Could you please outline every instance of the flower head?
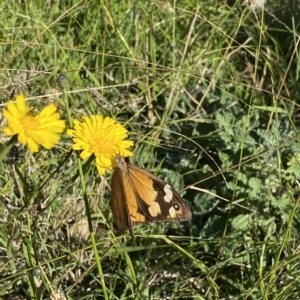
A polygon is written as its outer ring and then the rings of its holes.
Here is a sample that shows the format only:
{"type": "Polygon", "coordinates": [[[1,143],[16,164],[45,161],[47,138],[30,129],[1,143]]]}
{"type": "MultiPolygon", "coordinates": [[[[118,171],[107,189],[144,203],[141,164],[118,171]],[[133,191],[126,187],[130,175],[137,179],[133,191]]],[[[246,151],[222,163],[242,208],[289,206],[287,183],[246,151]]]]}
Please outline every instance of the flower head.
{"type": "Polygon", "coordinates": [[[10,100],[8,101],[6,109],[3,110],[3,114],[9,125],[2,130],[8,136],[18,135],[18,142],[28,145],[30,152],[38,152],[38,146],[39,144],[48,149],[52,148],[54,144],[58,143],[60,138],[59,133],[62,133],[65,127],[65,121],[60,120],[60,115],[56,112],[57,108],[53,103],[45,107],[38,115],[34,115],[29,112],[34,108],[32,107],[27,107],[25,101],[23,94],[21,94],[16,96],[16,105],[10,100]]]}
{"type": "Polygon", "coordinates": [[[127,136],[127,130],[122,125],[117,123],[112,119],[108,117],[104,118],[99,115],[93,115],[90,117],[83,117],[83,123],[76,120],[74,122],[74,130],[67,130],[67,134],[73,137],[73,141],[74,143],[72,147],[75,150],[83,150],[79,156],[83,159],[87,159],[90,155],[94,154],[96,158],[96,164],[99,174],[105,174],[105,169],[111,169],[115,163],[117,153],[122,156],[132,156],[132,152],[126,149],[133,145],[133,141],[124,140],[127,136]]]}

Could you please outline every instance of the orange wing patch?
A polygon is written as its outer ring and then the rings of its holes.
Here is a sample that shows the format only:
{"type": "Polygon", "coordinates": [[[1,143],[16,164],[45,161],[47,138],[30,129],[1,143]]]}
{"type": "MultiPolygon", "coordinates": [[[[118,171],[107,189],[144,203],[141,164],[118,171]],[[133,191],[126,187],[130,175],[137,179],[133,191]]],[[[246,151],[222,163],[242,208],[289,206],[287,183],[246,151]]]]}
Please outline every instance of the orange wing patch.
{"type": "Polygon", "coordinates": [[[147,220],[145,215],[140,210],[139,203],[138,205],[137,198],[137,192],[136,188],[133,183],[132,179],[128,173],[127,176],[123,176],[123,180],[125,193],[125,198],[127,206],[128,214],[130,218],[130,222],[137,223],[147,223],[147,220]]]}
{"type": "MultiPolygon", "coordinates": [[[[127,186],[130,185],[134,192],[139,211],[145,216],[148,217],[149,221],[151,221],[153,217],[158,216],[161,212],[160,206],[158,202],[156,202],[157,197],[158,193],[153,187],[153,182],[151,178],[147,173],[140,169],[139,169],[132,165],[128,165],[128,171],[129,175],[127,178],[129,182],[127,186]]],[[[131,221],[135,222],[134,220],[131,221]]]]}

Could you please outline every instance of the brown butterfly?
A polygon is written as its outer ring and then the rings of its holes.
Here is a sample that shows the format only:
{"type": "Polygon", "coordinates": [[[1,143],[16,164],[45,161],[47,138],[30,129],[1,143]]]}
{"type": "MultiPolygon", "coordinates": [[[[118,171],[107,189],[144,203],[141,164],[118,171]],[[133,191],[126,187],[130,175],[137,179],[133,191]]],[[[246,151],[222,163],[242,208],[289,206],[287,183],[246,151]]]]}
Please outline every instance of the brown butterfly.
{"type": "Polygon", "coordinates": [[[127,164],[122,156],[117,155],[116,159],[116,163],[111,181],[111,206],[117,232],[117,235],[122,235],[128,228],[133,238],[133,233],[132,226],[137,223],[144,224],[154,221],[167,221],[171,220],[184,221],[190,220],[192,216],[190,209],[177,192],[171,186],[161,179],[148,172],[133,165],[127,164]]]}

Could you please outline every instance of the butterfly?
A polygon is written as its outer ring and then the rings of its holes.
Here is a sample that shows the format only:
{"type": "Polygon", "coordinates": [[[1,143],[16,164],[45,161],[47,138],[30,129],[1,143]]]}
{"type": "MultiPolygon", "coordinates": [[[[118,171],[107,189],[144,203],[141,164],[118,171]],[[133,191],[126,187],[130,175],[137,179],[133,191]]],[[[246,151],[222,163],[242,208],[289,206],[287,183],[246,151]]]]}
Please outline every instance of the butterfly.
{"type": "Polygon", "coordinates": [[[124,157],[117,155],[115,167],[111,179],[111,207],[117,233],[117,235],[122,235],[128,228],[133,239],[133,224],[146,224],[155,221],[168,221],[172,220],[181,221],[187,221],[191,219],[192,214],[189,208],[174,188],[161,179],[150,173],[129,163],[126,163],[124,157]]]}

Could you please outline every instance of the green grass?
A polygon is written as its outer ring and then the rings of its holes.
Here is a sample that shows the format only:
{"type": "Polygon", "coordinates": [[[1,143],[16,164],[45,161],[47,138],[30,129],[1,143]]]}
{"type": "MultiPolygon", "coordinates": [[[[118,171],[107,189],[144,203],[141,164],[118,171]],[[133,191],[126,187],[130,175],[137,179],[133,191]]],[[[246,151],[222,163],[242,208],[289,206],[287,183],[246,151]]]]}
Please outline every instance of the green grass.
{"type": "MultiPolygon", "coordinates": [[[[110,174],[100,177],[94,165],[83,162],[85,194],[78,173],[77,155],[66,156],[71,147],[71,139],[64,133],[59,146],[49,151],[41,148],[39,153],[31,154],[25,146],[19,146],[21,157],[14,167],[4,160],[0,165],[0,183],[1,189],[0,222],[0,299],[277,299],[300,299],[299,244],[300,237],[299,198],[300,163],[299,122],[300,95],[299,90],[299,4],[295,1],[268,1],[266,9],[253,11],[239,2],[210,0],[196,1],[37,1],[2,1],[0,5],[2,26],[0,32],[0,96],[2,109],[13,93],[23,92],[28,102],[38,110],[50,103],[56,103],[63,118],[67,120],[66,101],[73,119],[80,119],[83,115],[99,114],[113,118],[125,126],[134,142],[132,163],[145,168],[173,185],[181,193],[193,212],[192,221],[183,223],[158,223],[134,227],[136,242],[133,246],[129,233],[117,240],[113,234],[113,222],[109,204],[110,174]],[[93,232],[88,227],[88,216],[92,218],[93,232]]],[[[1,145],[8,140],[2,132],[1,145]]]]}

